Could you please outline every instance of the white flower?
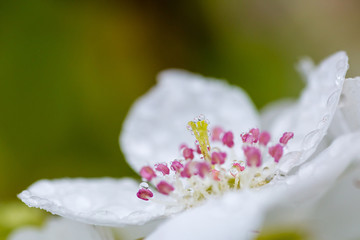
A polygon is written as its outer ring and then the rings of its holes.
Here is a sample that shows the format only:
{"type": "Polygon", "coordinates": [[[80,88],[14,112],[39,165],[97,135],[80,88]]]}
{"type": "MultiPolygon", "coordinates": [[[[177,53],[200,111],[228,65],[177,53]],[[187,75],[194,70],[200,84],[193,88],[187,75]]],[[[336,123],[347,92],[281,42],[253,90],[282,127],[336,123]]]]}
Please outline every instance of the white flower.
{"type": "MultiPolygon", "coordinates": [[[[345,117],[339,121],[357,128],[352,121],[353,116],[350,110],[353,106],[352,100],[341,110],[337,109],[348,65],[346,53],[339,52],[326,60],[316,68],[307,70],[308,79],[306,88],[297,102],[290,105],[277,105],[270,110],[260,119],[246,94],[240,89],[212,79],[206,79],[183,71],[169,70],[160,75],[158,85],[135,103],[124,124],[120,142],[128,163],[138,172],[154,184],[163,195],[147,189],[145,183],[140,186],[145,192],[138,192],[138,197],[150,201],[142,201],[135,196],[139,185],[132,179],[79,179],[41,180],[19,194],[19,198],[31,207],[37,207],[66,218],[89,224],[115,228],[116,235],[133,239],[146,236],[167,217],[199,203],[202,197],[208,197],[202,186],[211,186],[210,195],[222,195],[222,198],[212,198],[200,206],[187,211],[159,227],[149,239],[246,239],[252,231],[258,230],[267,210],[293,194],[302,194],[297,197],[300,202],[315,198],[327,189],[346,167],[359,151],[350,142],[357,142],[357,136],[346,136],[338,140],[308,164],[303,165],[315,151],[327,132],[336,112],[344,111],[345,117]],[[235,185],[243,190],[223,192],[223,186],[216,190],[216,185],[210,176],[204,177],[204,181],[198,184],[201,180],[200,167],[194,167],[198,174],[189,180],[174,173],[167,175],[170,163],[177,155],[179,144],[193,142],[195,137],[183,130],[188,120],[200,113],[205,114],[213,126],[220,126],[235,133],[234,143],[237,148],[228,149],[222,146],[228,157],[223,171],[220,163],[213,169],[232,176],[230,158],[242,159],[257,165],[259,152],[263,155],[267,169],[261,168],[260,180],[257,179],[257,168],[249,167],[241,174],[240,185],[235,185]],[[274,164],[265,151],[270,150],[265,146],[254,145],[258,151],[243,155],[239,135],[255,127],[260,127],[260,121],[273,137],[273,144],[286,132],[294,132],[294,137],[288,143],[285,139],[279,146],[284,153],[278,164],[274,164]],[[153,179],[151,171],[157,163],[166,163],[167,170],[157,169],[165,175],[153,179]],[[223,227],[230,215],[236,220],[223,227]],[[335,165],[337,158],[342,158],[341,164],[335,165]],[[221,225],[221,231],[216,231],[217,225],[221,225]],[[198,196],[195,200],[191,200],[191,195],[198,196]],[[154,198],[148,191],[154,192],[154,198]],[[300,171],[295,171],[301,164],[300,171]],[[151,169],[143,169],[144,165],[151,169]],[[222,235],[227,230],[229,234],[222,235]],[[269,179],[264,178],[271,175],[269,179]]],[[[205,159],[210,160],[213,152],[207,152],[205,143],[202,150],[205,159]]],[[[201,146],[206,139],[197,136],[196,122],[192,129],[201,146]]],[[[199,119],[199,123],[204,123],[203,119],[199,119]]],[[[331,127],[336,129],[337,125],[331,127]]]]}

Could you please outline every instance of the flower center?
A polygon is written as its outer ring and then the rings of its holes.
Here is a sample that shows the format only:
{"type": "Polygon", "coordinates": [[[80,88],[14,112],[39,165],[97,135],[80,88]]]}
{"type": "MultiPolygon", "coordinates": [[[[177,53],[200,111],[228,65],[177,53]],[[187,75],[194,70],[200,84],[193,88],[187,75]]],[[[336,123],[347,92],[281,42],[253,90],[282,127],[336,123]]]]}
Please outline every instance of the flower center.
{"type": "Polygon", "coordinates": [[[211,129],[211,138],[209,138],[210,133],[208,130],[209,123],[202,114],[194,120],[189,122],[187,128],[194,135],[196,139],[194,147],[190,147],[185,144],[180,144],[180,151],[181,157],[169,163],[159,163],[152,166],[144,166],[140,171],[140,175],[144,182],[140,184],[140,188],[137,195],[140,199],[147,201],[153,197],[154,195],[148,186],[147,182],[154,186],[158,192],[164,195],[170,195],[186,207],[191,207],[199,203],[203,200],[215,195],[220,195],[227,191],[236,190],[246,188],[255,188],[260,187],[270,182],[278,173],[276,170],[276,164],[280,161],[287,143],[295,135],[290,132],[285,132],[278,142],[271,142],[271,137],[269,133],[265,131],[260,132],[259,128],[254,128],[245,133],[240,134],[241,141],[240,146],[236,146],[234,142],[234,134],[230,131],[226,131],[221,127],[217,126],[211,129]]]}

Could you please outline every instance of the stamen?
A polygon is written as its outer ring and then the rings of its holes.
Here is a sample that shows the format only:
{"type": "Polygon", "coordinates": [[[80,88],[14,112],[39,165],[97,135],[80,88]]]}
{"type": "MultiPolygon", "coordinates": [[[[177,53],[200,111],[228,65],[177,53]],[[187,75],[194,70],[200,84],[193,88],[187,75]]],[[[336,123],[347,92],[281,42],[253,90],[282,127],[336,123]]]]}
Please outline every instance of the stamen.
{"type": "Polygon", "coordinates": [[[230,131],[229,131],[225,133],[222,139],[223,144],[229,147],[230,148],[234,146],[234,140],[233,142],[234,137],[232,132],[230,131]]]}
{"type": "Polygon", "coordinates": [[[241,172],[245,170],[245,167],[243,166],[239,163],[233,163],[232,168],[230,170],[231,175],[234,177],[240,172],[241,172]]]}
{"type": "Polygon", "coordinates": [[[219,174],[221,172],[215,169],[211,169],[211,173],[214,180],[216,181],[220,181],[219,174]]]}
{"type": "Polygon", "coordinates": [[[153,192],[152,194],[151,190],[145,188],[141,188],[137,193],[137,197],[143,200],[147,201],[151,198],[153,197],[153,192]]]}
{"type": "Polygon", "coordinates": [[[171,168],[170,166],[171,170],[172,170],[176,172],[180,172],[180,170],[182,170],[184,168],[183,163],[182,165],[179,161],[175,160],[171,163],[171,168]]]}
{"type": "Polygon", "coordinates": [[[253,166],[260,167],[262,163],[261,154],[260,150],[258,148],[250,146],[245,146],[247,147],[243,147],[243,150],[246,158],[247,166],[253,166]]]}
{"type": "Polygon", "coordinates": [[[259,133],[260,133],[258,128],[254,128],[252,129],[247,133],[242,134],[240,135],[242,139],[243,143],[248,143],[250,144],[257,143],[259,139],[259,133]]]}
{"type": "Polygon", "coordinates": [[[198,144],[196,144],[196,152],[199,154],[201,154],[201,150],[198,144]]]}
{"type": "Polygon", "coordinates": [[[281,138],[280,138],[279,142],[284,145],[286,145],[289,140],[293,138],[294,134],[295,133],[289,132],[285,132],[281,138]]]}
{"type": "Polygon", "coordinates": [[[155,165],[155,170],[159,171],[160,172],[164,175],[168,175],[170,173],[170,169],[168,168],[166,164],[162,163],[158,164],[155,165]]]}
{"type": "Polygon", "coordinates": [[[251,133],[253,137],[253,143],[257,143],[259,139],[259,136],[260,132],[258,128],[254,128],[250,130],[249,133],[251,133]]]}
{"type": "Polygon", "coordinates": [[[225,161],[225,159],[227,155],[225,152],[213,152],[211,156],[211,164],[215,165],[216,164],[223,164],[225,161]]]}
{"type": "Polygon", "coordinates": [[[265,131],[261,132],[261,133],[259,137],[259,143],[264,146],[266,146],[270,140],[270,138],[271,138],[269,133],[265,131]]]}
{"type": "Polygon", "coordinates": [[[163,181],[160,181],[157,185],[157,190],[161,193],[165,195],[169,195],[173,190],[174,192],[174,187],[170,184],[165,181],[161,180],[163,181]]]}
{"type": "Polygon", "coordinates": [[[190,121],[189,123],[188,121],[188,126],[190,126],[192,131],[194,134],[199,144],[200,150],[206,160],[210,159],[209,153],[210,147],[210,145],[208,137],[208,131],[207,126],[208,128],[208,123],[204,120],[200,120],[196,122],[190,121]]]}
{"type": "Polygon", "coordinates": [[[210,169],[210,167],[208,163],[206,162],[200,162],[196,164],[197,172],[198,175],[202,178],[203,178],[209,173],[210,169]]]}
{"type": "Polygon", "coordinates": [[[243,143],[247,143],[251,144],[254,143],[254,139],[252,135],[253,134],[247,133],[243,134],[240,135],[243,143]]]}
{"type": "Polygon", "coordinates": [[[180,176],[184,178],[190,178],[194,173],[194,169],[193,162],[187,162],[185,165],[184,169],[183,170],[182,172],[181,170],[180,176]]]}
{"type": "Polygon", "coordinates": [[[283,146],[279,144],[276,144],[276,145],[269,148],[269,154],[273,157],[275,162],[278,163],[283,154],[283,146]]]}
{"type": "Polygon", "coordinates": [[[140,176],[148,181],[151,181],[155,176],[156,178],[156,174],[154,170],[149,166],[145,166],[141,168],[140,172],[140,176]]]}
{"type": "Polygon", "coordinates": [[[194,150],[190,148],[186,147],[184,147],[182,151],[183,155],[184,158],[188,160],[191,159],[189,160],[193,160],[194,158],[194,153],[193,155],[194,150]]]}

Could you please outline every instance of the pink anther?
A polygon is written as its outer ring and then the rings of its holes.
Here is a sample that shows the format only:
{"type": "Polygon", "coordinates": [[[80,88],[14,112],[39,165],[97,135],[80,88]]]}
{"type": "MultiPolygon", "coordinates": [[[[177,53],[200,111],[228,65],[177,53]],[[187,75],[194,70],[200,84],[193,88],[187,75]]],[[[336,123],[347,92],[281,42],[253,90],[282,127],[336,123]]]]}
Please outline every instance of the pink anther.
{"type": "Polygon", "coordinates": [[[208,163],[206,162],[198,162],[196,165],[196,171],[197,175],[198,175],[202,178],[203,178],[209,173],[210,169],[210,167],[208,163]]]}
{"type": "Polygon", "coordinates": [[[233,167],[234,167],[240,172],[245,170],[245,167],[243,166],[239,163],[233,163],[233,167]]]}
{"type": "Polygon", "coordinates": [[[183,169],[180,173],[180,176],[184,178],[189,178],[193,175],[194,171],[193,163],[194,162],[190,161],[186,163],[183,169]]]}
{"type": "Polygon", "coordinates": [[[151,198],[153,197],[153,193],[148,189],[144,188],[141,188],[137,193],[137,197],[140,199],[147,201],[151,198]]]}
{"type": "Polygon", "coordinates": [[[269,153],[274,159],[274,161],[278,163],[283,154],[283,146],[279,144],[276,144],[276,145],[269,148],[269,153]]]}
{"type": "Polygon", "coordinates": [[[227,154],[224,152],[213,152],[211,156],[211,164],[215,165],[216,164],[223,164],[225,161],[227,154]]]}
{"type": "Polygon", "coordinates": [[[289,140],[293,138],[294,134],[293,132],[285,132],[281,138],[280,138],[279,142],[284,145],[286,145],[289,140]]]}
{"type": "Polygon", "coordinates": [[[186,147],[182,150],[183,152],[182,153],[184,158],[188,160],[190,160],[194,159],[194,155],[193,152],[194,150],[190,148],[186,147]]]}
{"type": "Polygon", "coordinates": [[[213,128],[212,131],[211,140],[214,141],[221,141],[220,135],[225,131],[221,128],[222,127],[217,126],[213,128]]]}
{"type": "Polygon", "coordinates": [[[199,145],[197,143],[196,146],[196,152],[199,154],[201,154],[201,150],[199,145]]]}
{"type": "Polygon", "coordinates": [[[170,166],[171,170],[172,170],[176,172],[180,172],[183,168],[184,167],[183,164],[182,165],[179,161],[175,160],[171,163],[171,168],[170,166]]]}
{"type": "Polygon", "coordinates": [[[168,168],[166,164],[162,163],[158,164],[155,165],[155,170],[159,171],[164,175],[168,175],[170,173],[170,169],[168,168]]]}
{"type": "Polygon", "coordinates": [[[156,177],[156,174],[154,170],[149,166],[145,166],[141,168],[140,172],[140,176],[148,181],[151,181],[152,179],[152,178],[156,177]]]}
{"type": "Polygon", "coordinates": [[[271,138],[270,134],[268,132],[265,131],[261,132],[261,133],[259,137],[259,143],[264,146],[266,146],[270,140],[271,138]]]}
{"type": "Polygon", "coordinates": [[[211,170],[212,178],[216,181],[220,181],[219,175],[220,173],[221,172],[215,169],[211,169],[210,172],[211,170]]]}
{"type": "Polygon", "coordinates": [[[174,192],[174,187],[170,184],[165,181],[161,180],[163,181],[161,181],[157,184],[157,188],[158,192],[159,192],[165,195],[169,195],[173,190],[174,192]]]}
{"type": "Polygon", "coordinates": [[[259,136],[260,132],[258,128],[253,128],[249,131],[250,135],[251,133],[253,138],[253,143],[257,143],[259,139],[259,136]]]}
{"type": "Polygon", "coordinates": [[[233,133],[231,131],[227,131],[229,132],[226,132],[223,136],[222,140],[223,144],[229,147],[230,148],[234,146],[234,140],[233,140],[234,138],[233,133]]]}
{"type": "Polygon", "coordinates": [[[253,166],[260,167],[262,163],[261,154],[260,150],[256,147],[248,146],[244,147],[243,146],[244,155],[245,153],[246,161],[248,166],[253,166]]]}

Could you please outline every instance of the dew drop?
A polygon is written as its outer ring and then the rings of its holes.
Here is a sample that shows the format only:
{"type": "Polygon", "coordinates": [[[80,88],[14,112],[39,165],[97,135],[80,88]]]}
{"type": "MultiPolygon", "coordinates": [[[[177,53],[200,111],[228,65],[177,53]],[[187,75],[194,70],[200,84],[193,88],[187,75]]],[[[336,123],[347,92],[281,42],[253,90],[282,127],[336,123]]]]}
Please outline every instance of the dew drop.
{"type": "Polygon", "coordinates": [[[343,81],[343,73],[342,72],[338,72],[336,75],[335,85],[336,84],[338,87],[343,81]]]}
{"type": "Polygon", "coordinates": [[[278,169],[278,170],[275,171],[274,176],[278,179],[284,179],[286,176],[286,174],[282,171],[278,169]]]}
{"type": "Polygon", "coordinates": [[[235,176],[236,175],[237,175],[239,171],[238,171],[237,167],[233,166],[230,168],[230,171],[231,175],[235,176]]]}
{"type": "Polygon", "coordinates": [[[326,125],[329,120],[330,116],[329,114],[326,114],[319,123],[318,126],[318,128],[322,128],[325,124],[326,125]]]}
{"type": "Polygon", "coordinates": [[[340,95],[340,90],[336,90],[338,91],[333,92],[328,99],[326,104],[328,108],[331,108],[335,106],[333,105],[336,105],[338,101],[339,93],[340,95]]]}
{"type": "Polygon", "coordinates": [[[305,150],[311,149],[311,148],[315,147],[315,146],[320,140],[322,131],[321,133],[321,131],[317,129],[312,131],[305,136],[303,141],[302,146],[305,150]]]}
{"type": "Polygon", "coordinates": [[[149,187],[148,183],[144,182],[142,182],[139,184],[139,187],[140,189],[145,188],[143,189],[148,189],[149,187]]]}

